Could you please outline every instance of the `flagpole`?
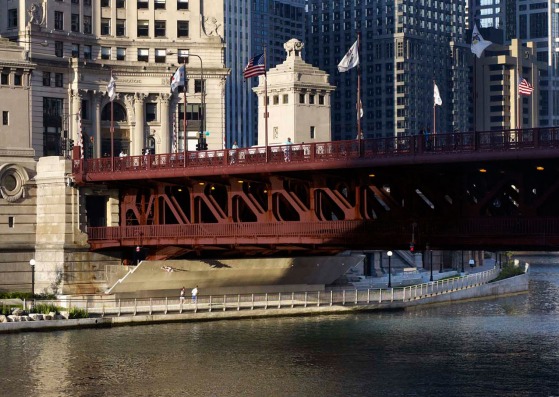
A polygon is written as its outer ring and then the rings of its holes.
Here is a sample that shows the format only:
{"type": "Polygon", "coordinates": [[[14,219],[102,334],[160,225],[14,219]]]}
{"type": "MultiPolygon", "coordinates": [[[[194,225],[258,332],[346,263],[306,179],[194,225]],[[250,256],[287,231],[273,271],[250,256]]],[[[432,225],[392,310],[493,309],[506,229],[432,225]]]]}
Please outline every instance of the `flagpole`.
{"type": "MultiPolygon", "coordinates": [[[[110,152],[111,154],[111,170],[113,170],[113,166],[114,162],[113,157],[114,159],[114,101],[111,97],[111,111],[110,128],[111,148],[110,152]]],[[[113,79],[113,72],[111,68],[111,82],[113,79]]]]}
{"type": "Polygon", "coordinates": [[[474,53],[474,70],[473,83],[474,87],[473,100],[473,108],[474,106],[473,113],[474,116],[473,127],[475,133],[477,130],[477,82],[476,84],[477,78],[477,57],[474,53]]]}
{"type": "Polygon", "coordinates": [[[517,81],[516,85],[517,91],[517,119],[516,128],[517,130],[521,129],[521,118],[520,114],[521,110],[521,100],[519,83],[521,78],[520,67],[519,62],[520,62],[517,58],[517,76],[516,81],[517,81]]]}
{"type": "Polygon", "coordinates": [[[265,154],[265,161],[267,164],[268,160],[268,113],[267,104],[268,100],[267,89],[267,74],[266,67],[267,61],[266,52],[266,48],[264,45],[264,87],[265,91],[264,100],[264,107],[265,113],[264,111],[265,125],[265,148],[266,153],[265,154]]]}
{"type": "MultiPolygon", "coordinates": [[[[184,104],[183,119],[183,152],[187,153],[187,141],[188,143],[187,136],[187,129],[186,131],[187,125],[186,113],[187,111],[187,104],[186,89],[187,91],[186,82],[186,58],[184,58],[183,63],[184,78],[183,87],[183,100],[184,104]]],[[[186,161],[186,154],[185,156],[185,163],[186,161]]]]}
{"type": "MultiPolygon", "coordinates": [[[[361,101],[360,97],[361,83],[361,74],[360,61],[357,66],[357,107],[356,105],[357,113],[357,126],[358,138],[360,143],[359,147],[361,148],[362,131],[361,128],[361,101]]],[[[357,53],[360,54],[360,34],[358,31],[357,36],[357,53]]]]}
{"type": "MultiPolygon", "coordinates": [[[[436,104],[434,100],[433,105],[433,147],[435,146],[435,142],[436,142],[435,138],[436,134],[436,104]]],[[[435,90],[436,83],[435,79],[434,81],[433,79],[434,88],[435,90]]]]}

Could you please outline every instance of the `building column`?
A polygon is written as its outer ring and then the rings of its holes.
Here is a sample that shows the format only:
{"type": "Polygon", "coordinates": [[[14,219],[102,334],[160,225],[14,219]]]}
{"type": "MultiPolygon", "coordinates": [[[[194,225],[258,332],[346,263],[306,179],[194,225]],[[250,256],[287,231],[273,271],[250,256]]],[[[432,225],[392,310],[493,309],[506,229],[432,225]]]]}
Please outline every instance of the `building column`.
{"type": "Polygon", "coordinates": [[[93,145],[94,149],[93,157],[95,158],[102,157],[101,150],[101,101],[103,93],[99,91],[94,91],[92,95],[93,113],[92,111],[93,120],[93,124],[94,128],[90,136],[95,140],[93,145]]]}
{"type": "Polygon", "coordinates": [[[170,136],[169,119],[170,121],[169,107],[171,95],[169,94],[159,94],[159,101],[161,108],[161,125],[160,134],[161,138],[160,143],[157,148],[157,154],[169,153],[171,152],[170,147],[170,136]]]}
{"type": "Polygon", "coordinates": [[[132,138],[131,147],[132,152],[131,155],[141,155],[145,144],[144,119],[145,121],[144,110],[144,102],[147,96],[146,94],[140,93],[136,93],[134,97],[135,101],[134,103],[135,113],[135,125],[132,138]]]}

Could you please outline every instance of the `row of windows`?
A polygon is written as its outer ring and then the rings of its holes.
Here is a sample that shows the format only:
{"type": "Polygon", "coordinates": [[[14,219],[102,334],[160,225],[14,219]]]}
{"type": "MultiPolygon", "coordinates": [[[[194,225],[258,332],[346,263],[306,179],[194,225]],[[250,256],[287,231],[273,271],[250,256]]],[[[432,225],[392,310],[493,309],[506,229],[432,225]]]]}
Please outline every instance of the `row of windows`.
{"type": "MultiPolygon", "coordinates": [[[[300,93],[299,96],[299,104],[316,104],[318,100],[319,105],[325,105],[325,95],[308,94],[300,93]],[[306,101],[308,96],[308,102],[306,101]]],[[[289,94],[281,94],[281,104],[289,104],[289,94]]],[[[280,95],[272,95],[272,101],[273,105],[280,105],[280,95]]],[[[270,105],[270,96],[267,96],[267,104],[270,105]]]]}
{"type": "MultiPolygon", "coordinates": [[[[118,8],[126,8],[126,0],[101,0],[101,7],[111,7],[111,1],[114,1],[114,5],[118,8]]],[[[153,0],[153,9],[166,9],[167,0],[153,0]]],[[[188,10],[189,0],[176,0],[178,10],[188,10]]],[[[137,0],[137,9],[149,9],[149,0],[137,0]]]]}
{"type": "MultiPolygon", "coordinates": [[[[171,55],[170,51],[166,49],[154,49],[154,59],[155,63],[167,63],[167,55],[171,55]]],[[[140,62],[150,62],[150,48],[138,48],[136,60],[140,62]]],[[[181,64],[189,63],[189,49],[179,49],[177,53],[177,61],[181,64]]],[[[109,60],[115,59],[113,56],[113,48],[109,47],[101,47],[100,52],[100,59],[109,60]]],[[[127,60],[127,49],[123,47],[116,47],[116,60],[123,61],[127,60]]],[[[75,44],[74,43],[72,51],[72,57],[79,57],[79,45],[75,44]]],[[[85,51],[84,52],[84,58],[89,59],[92,53],[88,52],[89,58],[87,58],[85,51]]]]}
{"type": "MultiPolygon", "coordinates": [[[[165,20],[156,20],[154,23],[154,28],[153,37],[166,37],[167,33],[167,25],[165,20]]],[[[148,20],[137,20],[137,37],[150,37],[150,28],[148,20]]],[[[177,37],[189,37],[189,21],[177,21],[177,37]]],[[[126,19],[116,19],[115,35],[118,37],[122,37],[127,35],[126,28],[126,19]]],[[[111,19],[107,18],[101,18],[101,34],[106,36],[112,34],[111,23],[111,19]]],[[[72,31],[74,31],[74,15],[77,19],[77,25],[79,28],[79,15],[73,13],[72,18],[72,31]]]]}
{"type": "Polygon", "coordinates": [[[0,73],[0,85],[5,85],[22,86],[23,84],[23,76],[21,72],[12,73],[9,71],[5,70],[0,73]],[[12,80],[10,83],[10,76],[12,76],[12,80]]]}
{"type": "Polygon", "coordinates": [[[43,86],[51,86],[51,77],[54,73],[54,86],[57,87],[63,87],[63,73],[59,73],[43,72],[43,86]]]}

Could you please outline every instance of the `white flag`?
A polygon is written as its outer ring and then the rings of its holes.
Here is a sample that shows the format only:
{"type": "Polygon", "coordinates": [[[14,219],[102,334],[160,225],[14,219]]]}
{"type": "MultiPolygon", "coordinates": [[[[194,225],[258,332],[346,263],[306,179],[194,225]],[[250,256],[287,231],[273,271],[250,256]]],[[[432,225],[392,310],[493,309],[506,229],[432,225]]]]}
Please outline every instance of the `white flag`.
{"type": "Polygon", "coordinates": [[[116,83],[114,78],[111,74],[111,79],[107,86],[107,93],[109,97],[111,102],[115,99],[116,95],[116,83]]]}
{"type": "Polygon", "coordinates": [[[345,72],[359,65],[358,42],[357,40],[352,46],[338,65],[339,72],[345,72]]]}
{"type": "Polygon", "coordinates": [[[479,32],[476,24],[474,24],[474,27],[472,31],[471,46],[471,51],[479,58],[480,58],[483,52],[488,46],[492,44],[492,42],[487,40],[484,40],[480,33],[479,32]]]}
{"type": "Polygon", "coordinates": [[[439,92],[438,86],[434,82],[434,106],[437,105],[441,106],[442,104],[442,99],[439,92]]]}
{"type": "Polygon", "coordinates": [[[185,70],[184,65],[180,65],[182,66],[178,67],[173,76],[171,79],[171,92],[175,92],[178,88],[180,86],[184,86],[185,84],[185,70]]]}

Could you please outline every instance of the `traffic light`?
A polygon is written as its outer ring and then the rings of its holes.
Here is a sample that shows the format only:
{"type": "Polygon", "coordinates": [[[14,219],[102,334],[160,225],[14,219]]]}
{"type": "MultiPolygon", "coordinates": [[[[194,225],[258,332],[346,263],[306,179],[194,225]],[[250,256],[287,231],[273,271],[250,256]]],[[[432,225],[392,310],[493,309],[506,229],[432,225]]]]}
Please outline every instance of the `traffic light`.
{"type": "Polygon", "coordinates": [[[68,139],[68,150],[71,151],[73,149],[74,145],[74,140],[72,139],[68,139]]]}
{"type": "Polygon", "coordinates": [[[207,144],[205,139],[204,138],[202,146],[202,150],[207,150],[208,148],[208,144],[207,144]]]}
{"type": "Polygon", "coordinates": [[[198,151],[202,150],[201,147],[201,143],[197,143],[196,146],[196,151],[198,151]]]}
{"type": "Polygon", "coordinates": [[[414,242],[410,243],[410,245],[409,249],[411,253],[414,253],[415,247],[414,243],[412,243],[414,242]]]}

